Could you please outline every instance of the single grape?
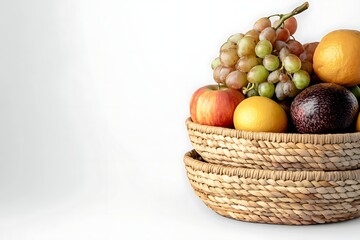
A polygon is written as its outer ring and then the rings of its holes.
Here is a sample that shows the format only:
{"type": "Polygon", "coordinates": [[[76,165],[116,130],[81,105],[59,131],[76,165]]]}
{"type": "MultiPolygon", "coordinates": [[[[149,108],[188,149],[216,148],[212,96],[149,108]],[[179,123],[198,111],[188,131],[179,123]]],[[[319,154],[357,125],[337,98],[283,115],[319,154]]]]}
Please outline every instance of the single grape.
{"type": "Polygon", "coordinates": [[[283,82],[284,83],[290,80],[290,77],[285,73],[281,72],[279,76],[280,83],[281,82],[283,82]]]}
{"type": "Polygon", "coordinates": [[[268,27],[266,28],[260,32],[259,39],[260,40],[265,40],[265,39],[272,43],[274,43],[275,42],[277,37],[276,35],[276,31],[275,29],[271,27],[268,27]]]}
{"type": "Polygon", "coordinates": [[[314,73],[313,72],[313,64],[311,62],[307,61],[302,61],[301,64],[301,70],[303,70],[309,73],[310,74],[314,73]]]}
{"type": "Polygon", "coordinates": [[[295,56],[299,56],[303,51],[304,53],[304,50],[303,45],[299,42],[296,40],[292,39],[288,41],[287,40],[287,44],[289,49],[291,53],[297,55],[295,56]]]}
{"type": "Polygon", "coordinates": [[[293,74],[292,80],[294,83],[297,89],[301,90],[309,86],[310,82],[310,76],[307,72],[303,70],[299,70],[293,74]]]}
{"type": "Polygon", "coordinates": [[[249,72],[251,68],[257,65],[258,65],[258,61],[255,55],[246,55],[248,56],[244,56],[240,57],[236,65],[237,70],[244,72],[249,72]]]}
{"type": "Polygon", "coordinates": [[[266,28],[271,26],[271,22],[269,18],[265,17],[259,19],[254,23],[253,28],[253,29],[259,32],[260,32],[266,28]]]}
{"type": "Polygon", "coordinates": [[[360,97],[360,87],[358,86],[354,86],[348,89],[355,95],[355,97],[359,99],[360,97]]]}
{"type": "Polygon", "coordinates": [[[290,33],[288,29],[286,28],[279,28],[276,30],[277,40],[278,40],[286,42],[290,39],[290,33]]]}
{"type": "Polygon", "coordinates": [[[221,65],[220,65],[216,67],[213,72],[213,76],[214,80],[218,83],[225,83],[225,80],[229,73],[235,70],[234,68],[229,67],[225,67],[221,65]]]}
{"type": "Polygon", "coordinates": [[[284,93],[283,88],[283,84],[285,83],[281,82],[278,82],[275,87],[275,95],[278,100],[282,100],[286,99],[287,96],[284,93]]]}
{"type": "Polygon", "coordinates": [[[270,71],[273,71],[279,68],[280,64],[280,61],[278,57],[274,55],[270,54],[269,54],[265,56],[263,60],[263,64],[266,69],[270,71]]]}
{"type": "Polygon", "coordinates": [[[284,47],[280,50],[279,55],[280,61],[283,62],[286,56],[287,57],[290,53],[290,51],[288,47],[284,47]]]}
{"type": "Polygon", "coordinates": [[[224,50],[220,52],[220,56],[219,57],[222,65],[226,67],[234,67],[237,62],[239,58],[239,57],[236,50],[234,49],[227,49],[229,50],[224,50]]]}
{"type": "Polygon", "coordinates": [[[297,21],[295,17],[293,16],[284,21],[284,28],[288,29],[290,34],[291,35],[292,35],[296,32],[297,28],[297,21]]]}
{"type": "Polygon", "coordinates": [[[246,93],[247,98],[248,97],[259,96],[258,90],[254,88],[250,90],[246,93]]]}
{"type": "Polygon", "coordinates": [[[305,44],[302,46],[304,47],[304,51],[313,55],[319,43],[320,42],[313,42],[305,44]]]}
{"type": "Polygon", "coordinates": [[[239,57],[249,55],[255,55],[255,49],[256,43],[255,39],[249,36],[244,36],[238,43],[238,47],[237,52],[239,57]]]}
{"type": "Polygon", "coordinates": [[[293,82],[294,81],[289,80],[289,81],[283,83],[283,92],[286,96],[290,97],[294,97],[298,94],[298,90],[293,82]]]}
{"type": "Polygon", "coordinates": [[[272,45],[270,41],[266,40],[261,40],[256,44],[255,51],[255,52],[258,57],[263,58],[268,54],[270,54],[272,51],[272,45]]]}
{"type": "Polygon", "coordinates": [[[251,30],[250,30],[244,35],[246,36],[254,38],[256,42],[259,41],[259,34],[260,34],[257,30],[253,29],[251,30]]]}
{"type": "Polygon", "coordinates": [[[283,62],[283,65],[287,72],[292,73],[294,73],[300,70],[301,68],[301,61],[297,56],[293,54],[288,54],[290,55],[286,56],[283,62]]]}
{"type": "Polygon", "coordinates": [[[247,78],[250,83],[260,83],[266,81],[267,77],[268,77],[269,73],[264,66],[260,65],[256,65],[258,66],[254,66],[247,74],[247,78]]]}
{"type": "Polygon", "coordinates": [[[267,82],[263,82],[259,84],[258,88],[258,92],[260,96],[271,98],[273,97],[275,90],[275,85],[273,83],[267,82]]]}
{"type": "Polygon", "coordinates": [[[228,74],[225,80],[225,85],[226,85],[230,88],[236,89],[240,89],[246,85],[248,83],[246,77],[247,76],[246,73],[241,72],[237,70],[235,70],[228,74]]]}
{"type": "Polygon", "coordinates": [[[313,62],[313,54],[306,51],[302,52],[299,56],[300,60],[303,61],[313,62]]]}
{"type": "Polygon", "coordinates": [[[280,70],[276,70],[272,72],[271,72],[268,77],[267,80],[267,81],[275,84],[276,83],[280,81],[280,75],[281,71],[280,70]]]}
{"type": "Polygon", "coordinates": [[[280,52],[281,49],[285,47],[287,47],[287,46],[286,42],[280,40],[276,40],[274,44],[273,43],[273,48],[276,52],[280,52]]]}
{"type": "Polygon", "coordinates": [[[244,37],[244,34],[240,33],[235,34],[231,35],[228,39],[228,42],[232,42],[236,44],[240,39],[244,37]]]}
{"type": "Polygon", "coordinates": [[[218,57],[214,59],[211,63],[211,67],[213,70],[218,66],[221,64],[220,58],[218,57]]]}
{"type": "Polygon", "coordinates": [[[220,52],[226,50],[237,49],[237,47],[236,43],[230,42],[232,41],[228,41],[223,44],[222,45],[220,48],[220,52]]]}

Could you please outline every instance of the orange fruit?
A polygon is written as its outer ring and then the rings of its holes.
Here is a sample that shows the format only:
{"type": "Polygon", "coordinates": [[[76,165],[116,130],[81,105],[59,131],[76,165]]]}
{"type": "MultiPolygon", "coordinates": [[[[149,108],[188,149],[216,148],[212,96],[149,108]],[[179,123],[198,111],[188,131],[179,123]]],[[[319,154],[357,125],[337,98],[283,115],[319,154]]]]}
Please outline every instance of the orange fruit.
{"type": "Polygon", "coordinates": [[[234,125],[235,129],[247,131],[260,132],[286,132],[288,124],[288,119],[286,114],[282,107],[273,100],[266,97],[256,96],[244,99],[236,108],[233,117],[234,125]]]}
{"type": "Polygon", "coordinates": [[[357,118],[356,125],[356,132],[360,132],[360,113],[359,113],[357,118]]]}
{"type": "Polygon", "coordinates": [[[349,30],[344,29],[333,31],[327,34],[322,38],[313,55],[313,68],[317,76],[324,82],[330,82],[346,86],[354,86],[360,84],[360,32],[355,30],[349,30]]]}

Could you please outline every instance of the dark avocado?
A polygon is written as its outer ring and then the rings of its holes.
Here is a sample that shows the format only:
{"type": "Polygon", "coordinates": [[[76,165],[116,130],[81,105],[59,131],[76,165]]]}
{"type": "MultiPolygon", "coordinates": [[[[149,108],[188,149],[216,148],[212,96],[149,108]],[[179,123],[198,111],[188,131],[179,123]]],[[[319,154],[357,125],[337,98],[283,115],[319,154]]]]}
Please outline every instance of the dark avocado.
{"type": "Polygon", "coordinates": [[[295,97],[291,105],[290,112],[292,121],[297,131],[301,133],[313,133],[317,134],[334,133],[338,133],[343,132],[350,127],[357,117],[359,108],[357,99],[352,92],[342,86],[331,83],[321,83],[310,86],[304,90],[295,97]]]}

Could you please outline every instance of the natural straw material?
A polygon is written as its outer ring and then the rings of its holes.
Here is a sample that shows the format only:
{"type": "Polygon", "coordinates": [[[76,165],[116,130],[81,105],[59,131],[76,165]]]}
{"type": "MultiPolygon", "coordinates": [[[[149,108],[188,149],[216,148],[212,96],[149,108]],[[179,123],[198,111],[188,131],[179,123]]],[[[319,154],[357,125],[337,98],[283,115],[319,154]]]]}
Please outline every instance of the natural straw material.
{"type": "Polygon", "coordinates": [[[191,142],[196,151],[208,162],[239,167],[261,169],[282,170],[345,170],[356,169],[360,167],[360,133],[330,134],[310,134],[278,133],[248,132],[232,129],[202,125],[194,123],[189,117],[186,122],[186,124],[191,142]]]}
{"type": "Polygon", "coordinates": [[[204,162],[195,150],[185,154],[184,161],[188,178],[197,196],[209,207],[220,215],[243,221],[280,224],[299,225],[324,223],[344,221],[358,217],[360,213],[360,170],[326,172],[322,171],[281,171],[254,169],[247,169],[220,165],[204,162]]]}

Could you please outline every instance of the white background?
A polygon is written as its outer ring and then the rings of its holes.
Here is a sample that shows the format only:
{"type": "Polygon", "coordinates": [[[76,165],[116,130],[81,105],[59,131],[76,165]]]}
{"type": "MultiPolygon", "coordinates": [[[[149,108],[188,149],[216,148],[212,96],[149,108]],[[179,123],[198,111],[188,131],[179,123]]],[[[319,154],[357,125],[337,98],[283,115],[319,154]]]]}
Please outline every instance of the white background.
{"type": "MultiPolygon", "coordinates": [[[[213,83],[210,61],[217,56],[220,45],[233,33],[246,32],[258,18],[276,13],[286,13],[304,1],[257,0],[247,1],[234,0],[210,1],[182,0],[173,1],[65,0],[0,0],[0,236],[0,240],[57,239],[197,239],[358,239],[360,219],[336,224],[297,227],[239,222],[219,216],[207,208],[194,194],[186,178],[182,156],[191,148],[185,126],[191,94],[200,86],[213,83]]],[[[310,9],[298,16],[299,31],[294,36],[302,42],[317,41],[329,31],[340,28],[360,29],[360,2],[355,0],[327,1],[311,0],[310,9]]]]}

